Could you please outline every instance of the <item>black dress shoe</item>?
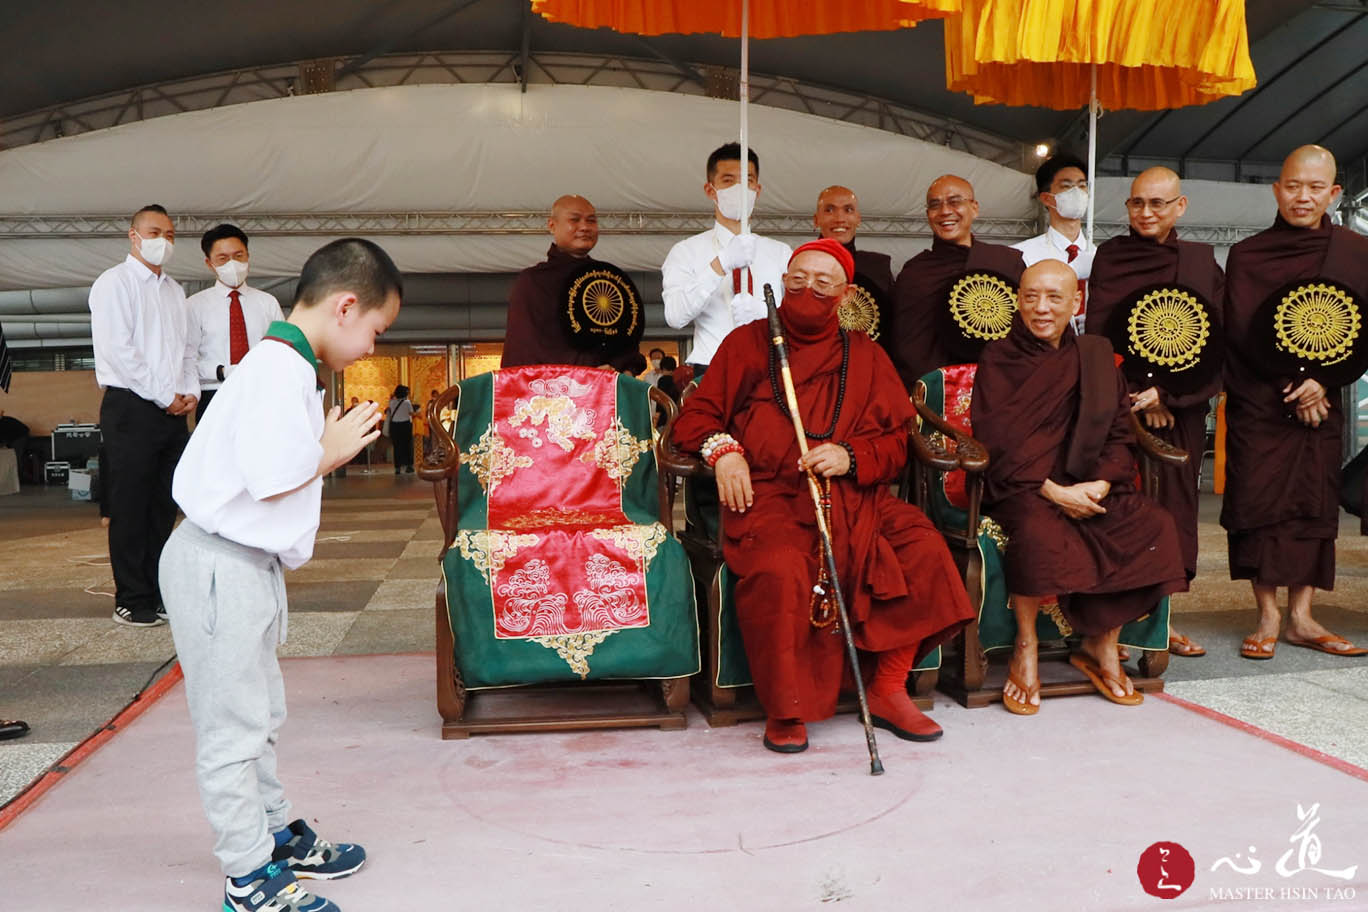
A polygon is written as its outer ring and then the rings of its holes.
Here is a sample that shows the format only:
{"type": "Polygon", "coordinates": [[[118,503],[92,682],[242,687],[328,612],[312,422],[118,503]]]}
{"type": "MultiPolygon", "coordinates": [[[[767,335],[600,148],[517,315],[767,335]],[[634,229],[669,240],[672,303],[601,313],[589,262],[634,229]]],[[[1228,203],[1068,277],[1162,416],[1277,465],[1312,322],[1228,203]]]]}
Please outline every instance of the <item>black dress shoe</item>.
{"type": "Polygon", "coordinates": [[[28,724],[23,721],[18,721],[0,720],[0,740],[8,740],[18,738],[27,734],[30,730],[28,724]]]}

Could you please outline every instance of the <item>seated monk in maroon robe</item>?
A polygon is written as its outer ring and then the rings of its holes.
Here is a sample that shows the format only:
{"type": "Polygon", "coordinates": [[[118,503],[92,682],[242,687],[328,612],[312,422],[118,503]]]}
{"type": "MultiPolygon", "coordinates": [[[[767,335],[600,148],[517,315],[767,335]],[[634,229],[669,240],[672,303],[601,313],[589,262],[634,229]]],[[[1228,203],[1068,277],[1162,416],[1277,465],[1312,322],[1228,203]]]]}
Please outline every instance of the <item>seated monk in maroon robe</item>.
{"type": "MultiPolygon", "coordinates": [[[[1194,289],[1210,305],[1219,322],[1224,296],[1224,278],[1210,245],[1179,239],[1176,224],[1188,208],[1178,175],[1166,167],[1147,168],[1134,179],[1126,205],[1130,223],[1130,234],[1112,238],[1099,246],[1090,271],[1086,333],[1105,335],[1115,310],[1140,290],[1166,282],[1194,289]]],[[[1218,371],[1199,389],[1176,391],[1129,381],[1133,411],[1139,413],[1152,433],[1191,454],[1185,466],[1160,466],[1158,500],[1174,518],[1188,581],[1196,576],[1198,545],[1198,484],[1210,399],[1220,391],[1221,379],[1218,371]]],[[[1206,650],[1174,629],[1170,631],[1170,652],[1186,656],[1202,656],[1206,650]]],[[[1221,333],[1220,323],[1212,327],[1213,334],[1221,333]]]]}
{"type": "Polygon", "coordinates": [[[546,364],[590,366],[610,366],[618,370],[629,369],[639,352],[635,346],[607,357],[597,349],[583,349],[575,346],[564,327],[562,311],[566,305],[565,292],[571,273],[587,261],[595,262],[589,255],[599,238],[596,209],[583,197],[568,195],[556,199],[546,225],[553,241],[545,261],[520,271],[510,291],[501,368],[546,364]]]}
{"type": "Polygon", "coordinates": [[[922,657],[961,628],[973,615],[959,574],[940,534],[918,509],[893,497],[888,487],[905,465],[912,408],[885,353],[863,333],[840,331],[836,315],[854,268],[849,252],[831,239],[802,244],[789,262],[780,309],[802,418],[812,447],[802,460],[776,377],[766,320],[735,328],[725,339],[697,391],[686,401],[673,432],[680,449],[699,452],[713,465],[724,510],[722,550],[729,568],[737,575],[736,610],[757,695],[767,715],[765,746],[783,753],[807,748],[805,723],[833,715],[847,662],[841,633],[813,602],[820,557],[814,508],[803,471],[806,467],[830,483],[831,523],[837,567],[858,648],[877,654],[877,669],[867,695],[874,723],[907,740],[932,740],[942,729],[919,711],[906,692],[908,673],[922,657]]]}
{"type": "Polygon", "coordinates": [[[1172,516],[1138,491],[1129,395],[1107,338],[1075,335],[1070,322],[1082,303],[1075,272],[1062,261],[1044,260],[1024,270],[1018,295],[1018,310],[1007,338],[988,343],[980,356],[971,405],[973,432],[989,452],[983,508],[1001,524],[1008,537],[1004,560],[1007,585],[1018,631],[1003,697],[1007,709],[1028,716],[1039,709],[1036,616],[1043,600],[1056,594],[1066,621],[1082,638],[1082,650],[1070,659],[1110,701],[1130,705],[1143,701],[1118,662],[1117,647],[1120,627],[1152,610],[1163,596],[1188,588],[1172,516]]]}
{"type": "Polygon", "coordinates": [[[979,240],[972,235],[972,225],[979,212],[972,185],[961,177],[946,174],[932,183],[927,189],[926,212],[934,237],[931,247],[908,260],[895,282],[891,338],[886,344],[908,392],[925,373],[943,366],[965,361],[949,353],[941,337],[941,313],[953,284],[968,273],[983,270],[1000,273],[1015,287],[1025,266],[1020,250],[979,240]]]}
{"type": "Polygon", "coordinates": [[[1343,420],[1338,388],[1328,389],[1313,373],[1297,386],[1270,377],[1258,369],[1270,354],[1249,342],[1255,314],[1270,295],[1292,281],[1326,278],[1350,287],[1362,303],[1368,293],[1368,239],[1331,224],[1325,210],[1339,193],[1334,156],[1321,146],[1302,146],[1289,155],[1273,188],[1279,212],[1273,226],[1233,246],[1227,261],[1225,325],[1229,342],[1225,358],[1227,474],[1221,521],[1227,532],[1231,579],[1250,579],[1256,604],[1257,626],[1241,647],[1241,656],[1252,659],[1272,659],[1282,620],[1276,597],[1278,586],[1288,587],[1288,620],[1283,636],[1287,642],[1337,655],[1361,656],[1368,652],[1325,629],[1311,614],[1314,588],[1334,588],[1343,420]]]}

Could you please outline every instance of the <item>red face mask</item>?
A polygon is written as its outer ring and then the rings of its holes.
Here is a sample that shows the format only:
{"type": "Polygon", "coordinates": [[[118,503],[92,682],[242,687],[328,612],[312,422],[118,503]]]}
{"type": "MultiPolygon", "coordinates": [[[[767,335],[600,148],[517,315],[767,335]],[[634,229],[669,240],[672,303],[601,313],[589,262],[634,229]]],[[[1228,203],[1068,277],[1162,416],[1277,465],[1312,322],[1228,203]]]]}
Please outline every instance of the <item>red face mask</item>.
{"type": "Polygon", "coordinates": [[[810,286],[798,291],[785,290],[782,305],[778,311],[786,332],[793,341],[807,343],[818,341],[835,335],[839,328],[836,311],[839,301],[838,297],[818,295],[810,286]]]}

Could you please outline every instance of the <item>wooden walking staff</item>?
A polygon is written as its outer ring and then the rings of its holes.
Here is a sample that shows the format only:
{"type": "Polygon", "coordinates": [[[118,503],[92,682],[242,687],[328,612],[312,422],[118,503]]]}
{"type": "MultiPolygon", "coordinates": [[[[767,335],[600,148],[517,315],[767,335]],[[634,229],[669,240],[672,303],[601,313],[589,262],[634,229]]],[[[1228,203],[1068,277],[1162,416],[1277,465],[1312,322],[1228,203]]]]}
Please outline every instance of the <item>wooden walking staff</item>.
{"type": "MultiPolygon", "coordinates": [[[[818,481],[809,468],[806,475],[815,510],[818,529],[829,580],[837,607],[839,620],[852,670],[869,754],[871,775],[881,775],[884,771],[879,755],[865,690],[859,669],[858,657],[847,610],[837,571],[831,535],[822,506],[822,496],[818,481]]],[[[800,455],[808,454],[807,436],[802,422],[786,348],[786,344],[771,284],[766,283],[763,288],[771,335],[771,341],[776,351],[785,395],[797,438],[800,455]]]]}

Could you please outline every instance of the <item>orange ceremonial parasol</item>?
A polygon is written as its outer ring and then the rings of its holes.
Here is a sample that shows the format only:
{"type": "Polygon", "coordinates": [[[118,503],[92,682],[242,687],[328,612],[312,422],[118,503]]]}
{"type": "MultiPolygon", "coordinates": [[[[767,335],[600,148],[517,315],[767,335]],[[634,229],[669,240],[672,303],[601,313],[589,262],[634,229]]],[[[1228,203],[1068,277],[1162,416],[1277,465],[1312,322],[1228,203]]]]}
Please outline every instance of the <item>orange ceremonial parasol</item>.
{"type": "MultiPolygon", "coordinates": [[[[1200,104],[1243,93],[1257,84],[1249,54],[1244,0],[962,0],[962,12],[945,20],[947,84],[950,89],[971,93],[976,103],[1042,106],[1061,110],[1089,106],[1089,177],[1095,175],[1096,124],[1099,108],[1153,110],[1200,104]]],[[[1087,233],[1092,238],[1094,209],[1090,193],[1087,233]]]]}
{"type": "MultiPolygon", "coordinates": [[[[944,17],[959,11],[963,0],[531,0],[532,10],[548,20],[588,28],[610,28],[616,31],[644,35],[709,33],[741,38],[741,59],[739,89],[740,111],[740,160],[744,163],[748,156],[747,108],[749,92],[749,38],[773,38],[861,31],[880,31],[911,27],[924,20],[944,17]]],[[[748,231],[748,219],[743,208],[742,233],[748,231]]]]}

